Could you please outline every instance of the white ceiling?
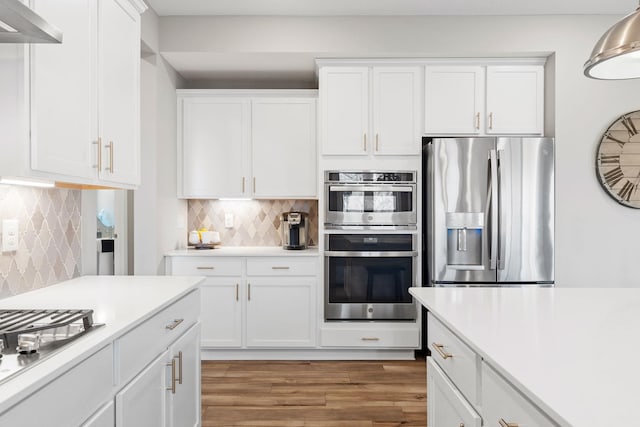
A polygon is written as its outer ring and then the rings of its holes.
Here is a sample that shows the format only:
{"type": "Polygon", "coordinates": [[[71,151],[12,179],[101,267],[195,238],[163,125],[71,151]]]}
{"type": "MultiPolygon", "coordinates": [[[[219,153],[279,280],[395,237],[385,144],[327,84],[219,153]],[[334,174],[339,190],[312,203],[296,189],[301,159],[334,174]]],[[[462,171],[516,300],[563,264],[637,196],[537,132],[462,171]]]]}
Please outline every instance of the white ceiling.
{"type": "Polygon", "coordinates": [[[535,15],[558,14],[626,14],[632,12],[639,3],[635,0],[463,0],[177,0],[145,0],[160,16],[177,15],[305,15],[309,16],[322,15],[535,15]]]}

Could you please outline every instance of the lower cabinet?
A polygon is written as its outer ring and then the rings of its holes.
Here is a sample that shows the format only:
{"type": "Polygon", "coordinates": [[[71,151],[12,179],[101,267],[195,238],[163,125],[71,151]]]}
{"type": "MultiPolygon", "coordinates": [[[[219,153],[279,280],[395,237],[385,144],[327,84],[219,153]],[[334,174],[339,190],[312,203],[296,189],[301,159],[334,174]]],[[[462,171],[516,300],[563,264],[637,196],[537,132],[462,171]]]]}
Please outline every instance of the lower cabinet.
{"type": "Polygon", "coordinates": [[[83,423],[81,427],[113,427],[115,424],[115,410],[113,401],[109,401],[109,402],[97,411],[87,422],[83,423]]]}
{"type": "Polygon", "coordinates": [[[466,400],[451,381],[446,376],[446,375],[431,358],[427,359],[428,421],[428,425],[436,427],[441,426],[449,426],[456,427],[460,426],[469,427],[480,427],[482,419],[466,400]]]}
{"type": "Polygon", "coordinates": [[[481,423],[486,427],[526,427],[559,427],[547,415],[531,402],[517,389],[508,382],[466,344],[454,334],[442,323],[429,313],[428,320],[430,339],[433,357],[427,357],[427,409],[429,426],[480,427],[481,423]]]}
{"type": "Polygon", "coordinates": [[[201,348],[307,348],[316,346],[316,300],[318,282],[317,275],[319,257],[313,256],[251,257],[233,257],[176,256],[167,258],[167,271],[174,275],[205,275],[207,279],[200,285],[201,297],[201,348]]]}
{"type": "Polygon", "coordinates": [[[315,345],[315,300],[316,280],[312,277],[253,277],[248,279],[247,288],[246,333],[246,341],[247,347],[307,347],[315,345]]]}

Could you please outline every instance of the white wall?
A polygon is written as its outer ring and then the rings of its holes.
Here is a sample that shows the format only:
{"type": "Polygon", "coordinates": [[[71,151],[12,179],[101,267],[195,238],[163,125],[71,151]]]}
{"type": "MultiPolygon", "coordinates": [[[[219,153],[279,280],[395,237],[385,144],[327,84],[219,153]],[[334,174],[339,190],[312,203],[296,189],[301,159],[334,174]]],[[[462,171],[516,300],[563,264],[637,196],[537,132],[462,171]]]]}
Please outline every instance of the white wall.
{"type": "Polygon", "coordinates": [[[557,206],[556,211],[556,277],[558,286],[640,286],[640,276],[635,271],[640,235],[640,212],[620,206],[604,193],[595,176],[595,151],[601,134],[620,114],[640,108],[640,81],[598,81],[585,78],[582,73],[582,67],[596,41],[619,17],[609,16],[575,16],[487,17],[168,17],[161,19],[160,47],[163,52],[174,53],[204,52],[213,55],[252,53],[265,57],[264,53],[299,53],[321,57],[355,57],[416,56],[451,57],[524,56],[545,53],[554,54],[555,72],[555,117],[548,117],[546,122],[556,126],[548,132],[556,137],[557,206]]]}
{"type": "Polygon", "coordinates": [[[142,174],[141,185],[134,193],[134,274],[143,275],[164,274],[164,253],[177,247],[186,240],[186,202],[177,199],[176,176],[176,88],[182,87],[183,83],[179,75],[157,54],[158,42],[158,17],[152,9],[148,9],[142,16],[143,59],[141,63],[141,142],[142,174]]]}

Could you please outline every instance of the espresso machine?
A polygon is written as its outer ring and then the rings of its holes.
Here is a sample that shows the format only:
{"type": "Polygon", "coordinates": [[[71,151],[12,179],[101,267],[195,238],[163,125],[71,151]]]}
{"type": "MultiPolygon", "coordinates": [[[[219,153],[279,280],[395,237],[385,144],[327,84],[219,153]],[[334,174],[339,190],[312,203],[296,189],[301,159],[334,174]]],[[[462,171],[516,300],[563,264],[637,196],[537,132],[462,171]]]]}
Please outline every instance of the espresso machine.
{"type": "Polygon", "coordinates": [[[309,223],[308,214],[304,212],[286,212],[280,215],[282,235],[282,244],[284,249],[292,250],[303,249],[307,249],[309,238],[309,223]]]}

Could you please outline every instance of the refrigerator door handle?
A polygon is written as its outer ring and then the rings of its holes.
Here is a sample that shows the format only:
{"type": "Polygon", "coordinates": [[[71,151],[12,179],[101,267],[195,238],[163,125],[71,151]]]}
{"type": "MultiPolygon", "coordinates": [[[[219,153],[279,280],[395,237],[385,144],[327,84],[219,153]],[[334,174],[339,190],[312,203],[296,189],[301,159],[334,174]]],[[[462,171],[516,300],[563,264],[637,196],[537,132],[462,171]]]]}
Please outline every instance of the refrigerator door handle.
{"type": "MultiPolygon", "coordinates": [[[[496,150],[497,156],[497,173],[496,190],[497,198],[496,196],[498,210],[496,209],[497,213],[495,218],[497,219],[502,205],[502,189],[500,184],[502,181],[501,154],[504,150],[499,149],[496,150]]],[[[498,254],[497,267],[500,271],[504,269],[505,253],[506,248],[505,239],[504,233],[500,232],[504,230],[497,230],[496,234],[498,235],[498,254]]]]}
{"type": "Polygon", "coordinates": [[[498,263],[498,253],[497,255],[498,246],[498,165],[497,151],[493,149],[489,151],[489,168],[490,190],[490,196],[488,200],[490,207],[490,252],[489,256],[490,260],[490,270],[496,270],[498,263]]]}

